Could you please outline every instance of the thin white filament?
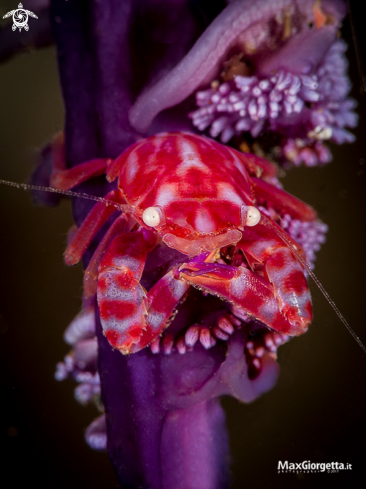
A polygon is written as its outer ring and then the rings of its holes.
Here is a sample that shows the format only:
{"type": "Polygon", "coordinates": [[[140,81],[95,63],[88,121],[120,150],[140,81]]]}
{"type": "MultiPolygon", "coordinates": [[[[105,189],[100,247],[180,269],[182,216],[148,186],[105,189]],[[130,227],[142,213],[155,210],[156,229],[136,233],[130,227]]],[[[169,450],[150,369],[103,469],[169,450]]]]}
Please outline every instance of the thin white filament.
{"type": "Polygon", "coordinates": [[[298,252],[293,245],[284,232],[282,232],[276,227],[272,223],[269,219],[262,215],[261,223],[275,231],[276,233],[285,243],[292,252],[296,258],[305,269],[314,282],[322,293],[337,315],[352,336],[364,352],[366,353],[366,348],[359,338],[353,330],[325,289],[319,280],[311,269],[310,266],[298,252]]]}
{"type": "MultiPolygon", "coordinates": [[[[273,230],[292,252],[296,258],[305,269],[335,312],[341,321],[358,344],[366,354],[366,348],[359,338],[353,330],[325,289],[308,264],[302,257],[295,248],[284,232],[281,232],[269,219],[262,215],[261,223],[267,227],[273,230]]],[[[20,189],[50,192],[73,197],[77,197],[104,203],[108,206],[110,205],[123,212],[127,210],[128,206],[117,203],[101,197],[93,196],[83,193],[79,193],[68,190],[61,190],[50,187],[46,187],[12,182],[0,179],[0,184],[6,185],[20,189]]]]}
{"type": "Polygon", "coordinates": [[[12,182],[0,179],[0,184],[6,185],[20,189],[29,190],[41,191],[55,193],[72,197],[77,197],[85,199],[104,203],[108,206],[113,206],[120,211],[124,212],[128,209],[128,205],[119,204],[110,200],[95,196],[83,193],[78,193],[73,191],[56,189],[52,187],[46,187],[12,182]]]}

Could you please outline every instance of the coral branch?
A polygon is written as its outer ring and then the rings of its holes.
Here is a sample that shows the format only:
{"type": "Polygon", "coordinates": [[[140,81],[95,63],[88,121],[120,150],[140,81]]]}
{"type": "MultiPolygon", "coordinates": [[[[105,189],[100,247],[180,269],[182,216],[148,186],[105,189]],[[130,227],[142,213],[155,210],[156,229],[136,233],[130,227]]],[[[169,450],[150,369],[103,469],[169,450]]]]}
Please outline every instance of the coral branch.
{"type": "MultiPolygon", "coordinates": [[[[294,2],[287,0],[259,0],[255,2],[248,0],[238,0],[231,3],[211,24],[186,56],[165,76],[159,80],[156,84],[145,89],[140,95],[130,111],[130,122],[135,129],[142,133],[146,133],[155,116],[164,109],[177,105],[187,98],[194,91],[213,80],[219,73],[220,66],[226,59],[230,50],[242,42],[253,44],[259,43],[261,36],[269,37],[270,27],[264,25],[270,20],[293,6],[298,11],[296,16],[306,18],[312,10],[314,2],[309,0],[294,2]],[[248,35],[248,29],[252,29],[248,35]]],[[[324,1],[324,7],[334,20],[336,26],[345,14],[345,5],[343,1],[324,1]]]]}
{"type": "Polygon", "coordinates": [[[216,18],[199,39],[191,50],[179,64],[155,85],[145,90],[139,97],[130,111],[130,123],[140,132],[146,132],[155,116],[161,111],[180,103],[199,87],[210,81],[217,73],[218,66],[224,61],[224,57],[230,47],[235,41],[239,34],[251,24],[257,22],[267,16],[272,16],[280,9],[289,4],[288,0],[278,0],[271,2],[264,0],[253,3],[251,0],[245,0],[232,3],[216,18]]]}

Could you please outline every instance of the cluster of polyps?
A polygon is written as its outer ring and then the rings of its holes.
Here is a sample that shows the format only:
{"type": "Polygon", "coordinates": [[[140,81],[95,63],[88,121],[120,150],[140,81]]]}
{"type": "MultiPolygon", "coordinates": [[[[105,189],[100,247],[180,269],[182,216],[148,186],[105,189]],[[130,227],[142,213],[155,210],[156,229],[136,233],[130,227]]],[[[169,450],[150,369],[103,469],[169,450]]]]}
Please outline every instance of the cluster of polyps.
{"type": "Polygon", "coordinates": [[[310,74],[296,74],[290,70],[280,69],[272,75],[258,73],[251,76],[234,75],[233,80],[213,83],[211,88],[196,92],[196,102],[199,108],[190,114],[193,123],[201,132],[209,128],[209,135],[215,138],[219,136],[222,142],[226,143],[236,134],[250,133],[253,138],[258,138],[265,130],[274,133],[280,138],[279,143],[282,150],[281,156],[297,165],[303,162],[309,166],[330,161],[331,155],[323,142],[329,140],[339,144],[354,141],[354,137],[345,127],[356,127],[358,117],[353,110],[356,104],[353,99],[347,98],[350,88],[349,80],[346,74],[347,64],[344,54],[347,45],[341,40],[336,40],[314,72],[310,74]]]}
{"type": "MultiPolygon", "coordinates": [[[[99,374],[97,370],[98,346],[96,337],[95,320],[95,314],[93,308],[86,311],[82,311],[69,325],[64,334],[65,342],[69,344],[72,348],[70,352],[65,356],[64,361],[57,364],[55,378],[60,381],[71,378],[79,384],[75,389],[75,398],[80,404],[85,405],[92,402],[100,410],[102,407],[100,400],[101,389],[99,374]]],[[[97,450],[101,450],[106,448],[106,436],[105,417],[103,413],[102,415],[95,419],[87,429],[85,434],[85,438],[90,447],[97,450]]]]}

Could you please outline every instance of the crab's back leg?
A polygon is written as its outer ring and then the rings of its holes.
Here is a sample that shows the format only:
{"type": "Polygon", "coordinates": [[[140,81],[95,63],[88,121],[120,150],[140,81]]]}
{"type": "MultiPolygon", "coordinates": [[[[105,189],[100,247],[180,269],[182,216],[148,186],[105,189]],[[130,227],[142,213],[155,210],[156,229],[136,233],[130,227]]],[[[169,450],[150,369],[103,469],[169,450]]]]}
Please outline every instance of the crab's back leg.
{"type": "MultiPolygon", "coordinates": [[[[94,237],[101,227],[116,210],[116,208],[112,205],[108,205],[102,202],[97,202],[93,207],[73,237],[66,249],[64,254],[64,258],[67,265],[73,265],[79,262],[94,237]]],[[[120,204],[126,203],[117,189],[108,193],[105,197],[105,199],[120,204]]]]}
{"type": "Polygon", "coordinates": [[[69,169],[66,168],[64,137],[63,133],[59,133],[54,139],[52,147],[52,160],[53,170],[51,176],[50,183],[52,187],[63,190],[68,190],[85,181],[93,177],[104,174],[108,165],[113,160],[105,158],[100,158],[87,161],[69,169]]]}
{"type": "Polygon", "coordinates": [[[243,153],[236,150],[230,147],[230,151],[236,155],[236,156],[241,162],[252,176],[263,177],[276,177],[278,172],[276,166],[272,163],[260,157],[250,153],[243,153]]]}
{"type": "Polygon", "coordinates": [[[187,283],[177,280],[173,270],[160,279],[147,293],[140,283],[141,278],[147,254],[156,244],[156,236],[152,233],[142,229],[138,231],[124,234],[117,237],[112,241],[105,254],[99,267],[97,298],[103,331],[110,344],[125,354],[136,352],[148,345],[164,330],[177,305],[189,287],[187,283]]]}
{"type": "Polygon", "coordinates": [[[280,209],[284,212],[289,214],[293,218],[308,222],[316,220],[317,215],[313,208],[285,191],[274,186],[259,178],[252,177],[252,181],[256,197],[271,204],[275,208],[280,209]]]}

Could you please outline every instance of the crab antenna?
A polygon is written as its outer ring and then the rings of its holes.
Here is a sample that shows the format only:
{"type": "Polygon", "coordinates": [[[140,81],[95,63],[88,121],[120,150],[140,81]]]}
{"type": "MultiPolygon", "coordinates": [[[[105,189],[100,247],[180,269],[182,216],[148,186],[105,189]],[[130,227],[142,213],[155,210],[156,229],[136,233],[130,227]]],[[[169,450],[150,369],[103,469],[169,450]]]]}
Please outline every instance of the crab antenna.
{"type": "Polygon", "coordinates": [[[355,340],[364,352],[366,353],[366,348],[359,338],[353,330],[325,289],[305,259],[301,256],[285,233],[283,232],[277,227],[267,218],[262,214],[261,223],[275,231],[277,235],[281,238],[293,253],[296,258],[305,269],[324,296],[335,312],[344,325],[355,340]]]}
{"type": "Polygon", "coordinates": [[[56,189],[52,187],[46,187],[27,184],[13,182],[0,179],[0,184],[6,185],[20,189],[50,192],[68,196],[73,197],[77,197],[85,199],[104,203],[104,204],[113,206],[120,211],[125,212],[128,207],[127,205],[119,204],[110,200],[95,196],[83,193],[78,193],[73,191],[56,189]]]}

